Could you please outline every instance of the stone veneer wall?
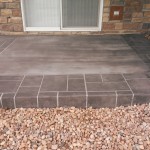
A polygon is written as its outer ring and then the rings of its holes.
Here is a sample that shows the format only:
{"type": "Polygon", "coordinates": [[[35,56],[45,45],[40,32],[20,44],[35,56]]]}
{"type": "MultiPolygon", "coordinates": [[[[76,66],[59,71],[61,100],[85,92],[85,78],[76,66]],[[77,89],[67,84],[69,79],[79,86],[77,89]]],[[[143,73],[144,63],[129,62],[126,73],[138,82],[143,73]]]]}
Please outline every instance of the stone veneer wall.
{"type": "MultiPolygon", "coordinates": [[[[134,32],[147,30],[149,28],[150,20],[150,0],[124,0],[124,5],[123,20],[110,21],[109,19],[109,15],[111,4],[110,0],[104,0],[104,4],[103,19],[103,31],[108,32],[134,32]]],[[[117,6],[116,4],[115,6],[117,6]]]]}
{"type": "MultiPolygon", "coordinates": [[[[111,7],[110,1],[112,0],[104,0],[103,20],[102,27],[102,31],[99,33],[128,33],[135,32],[139,31],[146,30],[150,27],[149,25],[150,21],[150,0],[145,0],[145,1],[149,1],[145,5],[143,0],[125,0],[124,9],[123,20],[119,21],[110,21],[109,19],[110,5],[111,7]]],[[[12,33],[25,34],[23,31],[22,19],[21,15],[20,0],[0,0],[0,34],[6,34],[6,33],[10,34],[12,33]]]]}
{"type": "Polygon", "coordinates": [[[0,31],[3,32],[22,32],[23,30],[22,16],[21,13],[20,0],[0,0],[0,31]]]}

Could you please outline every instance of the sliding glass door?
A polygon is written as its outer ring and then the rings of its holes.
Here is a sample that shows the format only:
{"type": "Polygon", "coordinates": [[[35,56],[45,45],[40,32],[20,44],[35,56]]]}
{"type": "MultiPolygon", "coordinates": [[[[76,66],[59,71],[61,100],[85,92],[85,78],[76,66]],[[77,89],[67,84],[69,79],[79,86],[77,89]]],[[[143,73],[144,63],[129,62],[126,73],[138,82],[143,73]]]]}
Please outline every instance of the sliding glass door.
{"type": "Polygon", "coordinates": [[[93,28],[98,27],[99,21],[99,6],[99,1],[97,0],[62,0],[62,27],[65,28],[93,28]]]}
{"type": "Polygon", "coordinates": [[[60,19],[60,0],[25,0],[23,1],[23,5],[25,16],[25,23],[26,27],[30,30],[43,30],[56,29],[60,30],[60,24],[61,26],[60,19]]]}
{"type": "Polygon", "coordinates": [[[26,31],[50,31],[71,30],[76,30],[80,31],[85,30],[91,31],[89,30],[100,30],[100,22],[101,20],[100,9],[103,0],[21,0],[22,2],[22,10],[23,14],[24,26],[26,31]]]}

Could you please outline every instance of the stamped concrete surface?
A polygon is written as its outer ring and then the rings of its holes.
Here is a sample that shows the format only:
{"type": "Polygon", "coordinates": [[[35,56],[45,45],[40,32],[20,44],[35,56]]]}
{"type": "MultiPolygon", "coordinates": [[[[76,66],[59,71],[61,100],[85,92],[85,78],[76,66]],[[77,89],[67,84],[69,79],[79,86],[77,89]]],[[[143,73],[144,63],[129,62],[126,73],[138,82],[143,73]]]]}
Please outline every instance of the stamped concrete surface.
{"type": "Polygon", "coordinates": [[[148,103],[150,102],[150,74],[145,74],[129,74],[98,74],[62,75],[24,76],[0,76],[0,90],[1,96],[0,100],[1,104],[0,107],[7,108],[15,108],[24,107],[26,108],[31,107],[35,108],[41,107],[39,108],[52,107],[69,107],[74,106],[80,108],[84,108],[91,107],[95,108],[104,107],[108,107],[125,106],[137,104],[148,103]]]}
{"type": "Polygon", "coordinates": [[[94,107],[92,108],[107,107],[125,106],[145,103],[150,103],[150,42],[143,37],[143,35],[126,35],[122,36],[114,35],[105,35],[101,36],[0,36],[0,107],[6,108],[31,107],[42,107],[40,108],[49,107],[69,107],[74,106],[80,108],[94,107]]]}
{"type": "MultiPolygon", "coordinates": [[[[100,36],[35,36],[13,37],[1,36],[0,39],[2,41],[0,57],[0,74],[3,75],[24,75],[30,75],[57,74],[93,74],[100,73],[104,74],[108,73],[130,73],[143,72],[148,70],[148,68],[138,55],[126,41],[123,36],[113,35],[104,35],[100,36]]],[[[145,41],[142,43],[144,47],[150,46],[150,44],[145,41]]],[[[141,45],[138,40],[136,44],[141,45]]]]}

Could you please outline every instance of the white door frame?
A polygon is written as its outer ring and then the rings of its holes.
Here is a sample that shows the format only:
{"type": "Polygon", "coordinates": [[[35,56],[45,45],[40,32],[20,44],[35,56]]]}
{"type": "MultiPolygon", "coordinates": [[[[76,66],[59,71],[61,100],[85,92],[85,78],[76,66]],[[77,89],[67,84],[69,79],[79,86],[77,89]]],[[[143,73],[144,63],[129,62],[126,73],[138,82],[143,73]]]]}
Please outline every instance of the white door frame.
{"type": "Polygon", "coordinates": [[[23,26],[24,31],[101,31],[102,27],[102,22],[103,10],[104,0],[99,0],[99,5],[98,20],[98,27],[94,27],[92,28],[93,27],[86,28],[82,27],[84,28],[63,28],[62,23],[62,0],[60,0],[60,20],[61,24],[59,28],[57,27],[26,27],[25,11],[24,8],[24,0],[21,0],[21,10],[22,14],[23,26]]]}

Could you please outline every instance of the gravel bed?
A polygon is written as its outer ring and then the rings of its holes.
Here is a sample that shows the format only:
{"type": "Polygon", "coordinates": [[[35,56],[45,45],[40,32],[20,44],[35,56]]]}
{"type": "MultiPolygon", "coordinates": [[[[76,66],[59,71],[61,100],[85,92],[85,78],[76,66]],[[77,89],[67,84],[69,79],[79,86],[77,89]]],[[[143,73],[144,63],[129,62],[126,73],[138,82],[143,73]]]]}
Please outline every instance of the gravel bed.
{"type": "Polygon", "coordinates": [[[140,105],[142,106],[122,107],[111,109],[106,108],[100,109],[91,109],[93,108],[86,109],[66,108],[44,109],[14,109],[12,110],[0,109],[0,150],[57,150],[86,150],[84,149],[91,150],[132,150],[150,150],[150,105],[140,105]]]}

